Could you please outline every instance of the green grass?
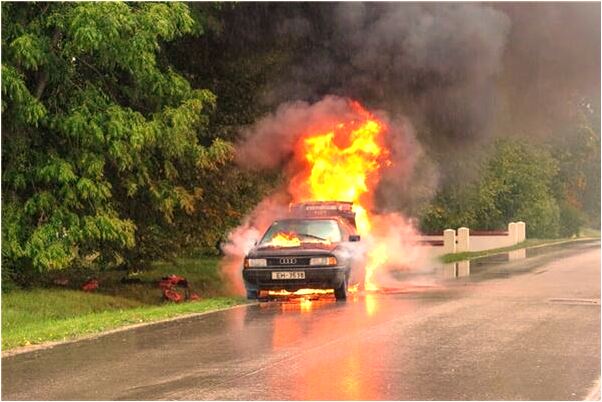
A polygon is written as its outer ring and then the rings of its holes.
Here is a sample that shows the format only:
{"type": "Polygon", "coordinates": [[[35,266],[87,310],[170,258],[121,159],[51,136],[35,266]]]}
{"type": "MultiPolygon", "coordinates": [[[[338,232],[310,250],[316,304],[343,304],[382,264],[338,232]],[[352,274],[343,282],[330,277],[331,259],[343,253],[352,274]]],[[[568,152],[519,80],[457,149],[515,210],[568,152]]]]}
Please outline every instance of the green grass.
{"type": "Polygon", "coordinates": [[[525,241],[512,246],[494,249],[471,252],[452,253],[441,256],[440,260],[445,263],[450,263],[460,261],[469,260],[481,257],[510,251],[528,247],[533,247],[539,245],[563,242],[567,241],[569,239],[527,239],[525,241]]]}
{"type": "MultiPolygon", "coordinates": [[[[22,290],[16,290],[2,294],[2,350],[50,341],[67,340],[132,324],[155,321],[192,313],[199,313],[228,307],[246,302],[243,298],[228,296],[220,276],[217,258],[202,258],[198,259],[181,259],[174,263],[154,263],[151,269],[135,276],[140,279],[141,283],[124,285],[119,281],[125,273],[117,271],[99,273],[100,287],[96,293],[86,293],[77,289],[86,278],[82,272],[64,272],[60,274],[70,279],[72,289],[51,287],[22,290]],[[175,304],[162,301],[161,292],[155,284],[161,277],[172,273],[186,277],[193,291],[200,293],[202,300],[175,304]]],[[[45,281],[51,283],[52,276],[45,281]]]]}

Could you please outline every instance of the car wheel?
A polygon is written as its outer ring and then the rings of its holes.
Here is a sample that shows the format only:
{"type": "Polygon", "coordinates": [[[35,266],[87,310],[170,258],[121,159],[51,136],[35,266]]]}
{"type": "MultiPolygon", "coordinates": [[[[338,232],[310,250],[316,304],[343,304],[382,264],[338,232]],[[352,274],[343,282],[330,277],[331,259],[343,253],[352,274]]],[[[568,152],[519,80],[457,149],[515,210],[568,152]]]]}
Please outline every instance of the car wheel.
{"type": "Polygon", "coordinates": [[[336,301],[345,301],[347,298],[348,286],[348,282],[347,278],[345,278],[341,285],[337,288],[334,289],[334,293],[336,301]]]}

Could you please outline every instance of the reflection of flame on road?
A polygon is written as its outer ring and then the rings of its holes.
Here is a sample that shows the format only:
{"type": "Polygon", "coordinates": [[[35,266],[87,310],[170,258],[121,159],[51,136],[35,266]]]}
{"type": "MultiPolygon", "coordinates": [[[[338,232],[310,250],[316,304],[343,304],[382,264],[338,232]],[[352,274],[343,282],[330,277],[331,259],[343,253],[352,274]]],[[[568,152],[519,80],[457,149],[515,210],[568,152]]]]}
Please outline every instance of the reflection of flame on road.
{"type": "MultiPolygon", "coordinates": [[[[380,399],[382,387],[378,376],[366,375],[365,367],[383,358],[374,348],[365,349],[361,344],[362,334],[367,322],[377,323],[388,317],[402,313],[398,308],[392,309],[384,305],[378,305],[378,294],[358,292],[352,295],[349,302],[344,304],[336,303],[333,297],[328,298],[323,296],[316,300],[310,300],[303,296],[287,299],[277,303],[264,303],[277,312],[274,317],[271,342],[275,349],[299,348],[315,355],[319,358],[297,359],[287,369],[295,380],[295,385],[288,388],[290,399],[319,400],[336,398],[345,400],[380,399]],[[349,341],[341,340],[348,337],[349,341]]],[[[267,379],[269,386],[274,388],[286,386],[281,380],[270,375],[267,379]]]]}
{"type": "Polygon", "coordinates": [[[368,316],[372,316],[377,312],[378,304],[377,300],[375,295],[371,293],[367,293],[365,296],[365,300],[366,312],[368,316]]]}
{"type": "Polygon", "coordinates": [[[304,298],[299,302],[300,304],[300,308],[302,312],[308,312],[312,310],[312,306],[313,306],[312,300],[304,298]]]}

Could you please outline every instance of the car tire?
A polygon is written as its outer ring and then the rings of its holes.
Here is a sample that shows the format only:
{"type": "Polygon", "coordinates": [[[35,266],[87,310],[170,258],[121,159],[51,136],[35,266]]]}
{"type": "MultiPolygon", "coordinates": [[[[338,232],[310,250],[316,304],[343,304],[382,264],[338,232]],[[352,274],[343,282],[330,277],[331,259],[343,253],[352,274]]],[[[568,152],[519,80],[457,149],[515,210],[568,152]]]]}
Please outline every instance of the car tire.
{"type": "Polygon", "coordinates": [[[347,278],[345,278],[341,285],[337,288],[334,289],[334,293],[336,301],[346,301],[347,297],[348,287],[348,282],[347,278]]]}

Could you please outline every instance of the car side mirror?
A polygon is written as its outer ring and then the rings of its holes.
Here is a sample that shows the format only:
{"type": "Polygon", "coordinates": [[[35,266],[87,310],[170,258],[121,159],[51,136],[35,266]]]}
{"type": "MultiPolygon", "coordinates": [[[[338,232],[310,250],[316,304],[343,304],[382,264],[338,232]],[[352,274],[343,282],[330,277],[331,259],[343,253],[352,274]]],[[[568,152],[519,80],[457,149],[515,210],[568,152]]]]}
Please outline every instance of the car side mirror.
{"type": "Polygon", "coordinates": [[[360,235],[350,235],[349,237],[349,241],[352,242],[356,242],[360,241],[360,235]]]}

